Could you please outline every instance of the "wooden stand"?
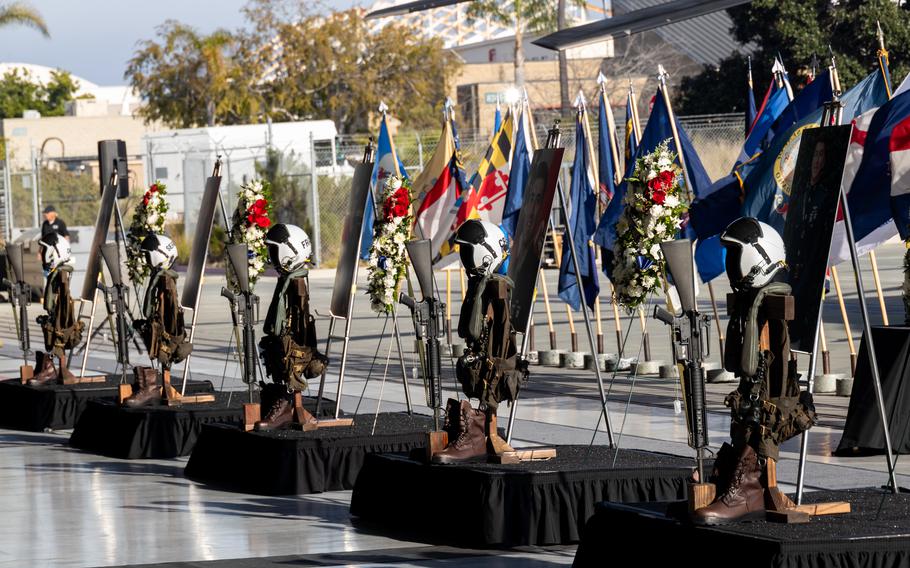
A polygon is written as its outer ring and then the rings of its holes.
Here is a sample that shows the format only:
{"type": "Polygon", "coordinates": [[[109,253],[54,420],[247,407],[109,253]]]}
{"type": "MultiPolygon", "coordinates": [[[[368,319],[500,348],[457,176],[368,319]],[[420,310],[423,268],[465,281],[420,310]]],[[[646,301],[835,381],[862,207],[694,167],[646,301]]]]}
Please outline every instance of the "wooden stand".
{"type": "Polygon", "coordinates": [[[99,383],[103,383],[107,380],[105,376],[101,375],[92,376],[76,377],[69,379],[64,379],[60,382],[65,385],[75,385],[80,384],[99,383]]]}
{"type": "Polygon", "coordinates": [[[171,377],[169,369],[164,369],[162,373],[163,386],[162,387],[162,398],[168,406],[177,406],[183,404],[190,404],[214,402],[216,397],[211,393],[192,395],[181,395],[171,384],[171,377]]]}
{"type": "Polygon", "coordinates": [[[30,365],[20,365],[19,371],[21,384],[27,384],[29,380],[34,377],[34,368],[30,365]]]}
{"type": "Polygon", "coordinates": [[[448,433],[444,431],[432,431],[427,433],[426,454],[426,459],[427,463],[430,463],[434,455],[444,450],[448,445],[448,433]]]}
{"type": "Polygon", "coordinates": [[[118,385],[118,404],[122,406],[127,399],[132,396],[133,392],[132,384],[124,384],[122,383],[118,385]]]}
{"type": "Polygon", "coordinates": [[[513,449],[498,433],[496,411],[489,411],[487,415],[487,439],[488,459],[489,463],[506,464],[513,464],[528,461],[541,461],[556,458],[556,449],[551,447],[545,447],[525,448],[518,450],[513,449]]]}
{"type": "MultiPolygon", "coordinates": [[[[821,515],[849,513],[851,509],[849,502],[834,502],[805,505],[797,505],[784,493],[780,490],[777,484],[776,467],[776,460],[768,458],[766,462],[763,480],[765,487],[765,496],[766,516],[769,521],[792,523],[803,523],[808,522],[812,516],[821,515]]],[[[795,305],[793,296],[783,296],[775,295],[766,297],[761,307],[764,317],[768,319],[780,319],[788,321],[793,320],[795,316],[795,305]]],[[[761,331],[759,341],[760,350],[770,349],[770,330],[766,322],[761,331]]],[[[728,294],[727,301],[728,309],[735,301],[734,294],[728,294]]]]}
{"type": "Polygon", "coordinates": [[[340,418],[318,419],[303,406],[302,401],[302,396],[299,391],[295,391],[293,399],[295,419],[295,427],[305,431],[311,431],[319,428],[332,427],[341,427],[345,426],[349,427],[353,425],[353,418],[340,418]]]}
{"type": "Polygon", "coordinates": [[[255,428],[255,424],[261,419],[261,410],[260,403],[243,403],[243,429],[247,432],[251,431],[255,428]]]}
{"type": "Polygon", "coordinates": [[[689,512],[692,513],[697,510],[709,505],[715,500],[716,494],[716,486],[712,483],[689,483],[687,486],[687,498],[689,506],[689,512]]]}

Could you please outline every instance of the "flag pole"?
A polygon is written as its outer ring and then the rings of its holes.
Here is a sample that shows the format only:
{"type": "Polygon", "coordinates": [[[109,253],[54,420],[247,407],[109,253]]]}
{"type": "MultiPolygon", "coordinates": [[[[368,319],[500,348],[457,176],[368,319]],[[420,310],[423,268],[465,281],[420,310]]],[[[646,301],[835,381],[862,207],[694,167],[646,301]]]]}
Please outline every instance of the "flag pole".
{"type": "MultiPolygon", "coordinates": [[[[549,298],[548,289],[543,270],[539,271],[539,279],[541,291],[544,301],[549,334],[550,350],[557,350],[556,339],[556,335],[551,305],[549,298]]],[[[527,114],[529,127],[533,150],[537,150],[539,146],[537,134],[535,129],[533,115],[531,111],[526,90],[525,90],[522,97],[523,113],[527,114]]],[[[554,250],[559,250],[556,246],[554,241],[554,250]]]]}
{"type": "MultiPolygon", "coordinates": [[[[672,108],[667,87],[666,80],[669,75],[661,64],[658,65],[658,78],[660,85],[660,91],[666,107],[673,136],[686,187],[686,194],[689,206],[694,199],[694,195],[681,141],[676,124],[675,117],[672,108]]],[[[708,287],[714,319],[716,325],[721,356],[723,356],[725,341],[721,324],[712,282],[708,282],[708,287]]]]}
{"type": "MultiPolygon", "coordinates": [[[[597,162],[594,155],[594,149],[593,138],[590,127],[588,113],[584,101],[583,91],[579,90],[578,98],[575,100],[581,103],[582,126],[584,135],[588,146],[588,157],[589,171],[585,174],[590,174],[593,180],[593,189],[595,193],[596,201],[599,213],[601,201],[599,198],[600,189],[599,178],[599,172],[596,166],[597,162]]],[[[596,365],[597,363],[597,355],[604,352],[604,340],[600,294],[598,293],[594,305],[597,336],[597,352],[592,354],[596,365]]],[[[588,246],[592,250],[593,256],[596,260],[596,249],[593,242],[589,241],[588,246]]],[[[593,270],[597,270],[595,259],[593,270]]],[[[599,82],[602,75],[599,75],[598,80],[599,82]]]]}
{"type": "MultiPolygon", "coordinates": [[[[879,48],[877,53],[880,69],[882,73],[887,94],[889,100],[893,97],[893,93],[889,78],[887,71],[889,63],[889,54],[885,47],[883,30],[877,20],[877,36],[879,44],[879,48]]],[[[886,326],[890,325],[886,309],[886,305],[879,272],[878,267],[877,258],[874,250],[869,250],[869,256],[872,269],[873,279],[877,294],[884,324],[886,326]]]]}
{"type": "Polygon", "coordinates": [[[831,272],[842,318],[850,354],[850,374],[852,377],[855,373],[857,358],[855,346],[849,321],[844,299],[836,266],[831,266],[831,272]]]}

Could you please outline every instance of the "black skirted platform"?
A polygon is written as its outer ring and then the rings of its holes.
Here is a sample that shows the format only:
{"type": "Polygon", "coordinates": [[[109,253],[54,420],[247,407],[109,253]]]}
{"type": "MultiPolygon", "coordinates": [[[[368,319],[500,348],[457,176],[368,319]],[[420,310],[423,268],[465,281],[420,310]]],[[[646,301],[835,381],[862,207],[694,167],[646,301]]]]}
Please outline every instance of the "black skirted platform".
{"type": "Polygon", "coordinates": [[[551,460],[507,465],[480,463],[453,465],[428,465],[400,455],[369,455],[354,488],[350,510],[362,528],[440,543],[473,546],[506,546],[566,544],[579,541],[585,523],[599,501],[637,502],[681,499],[685,494],[685,484],[693,469],[693,460],[676,456],[633,450],[621,450],[613,468],[614,451],[604,446],[557,446],[557,457],[551,460]]]}
{"type": "Polygon", "coordinates": [[[419,450],[426,447],[426,432],[432,430],[433,422],[431,416],[401,413],[379,413],[375,433],[371,435],[375,415],[362,415],[355,418],[353,427],[330,427],[307,432],[292,430],[242,432],[237,426],[209,425],[202,428],[202,432],[185,470],[185,475],[194,480],[248,493],[268,495],[304,494],[352,488],[365,461],[370,454],[419,450]]]}
{"type": "Polygon", "coordinates": [[[771,568],[889,567],[910,566],[910,494],[895,495],[872,489],[805,493],[805,503],[840,501],[850,501],[853,512],[846,514],[813,517],[807,524],[782,524],[762,520],[715,527],[696,527],[681,519],[685,503],[656,503],[632,505],[601,503],[587,525],[576,555],[574,566],[666,566],[692,563],[704,568],[771,568]]]}
{"type": "Polygon", "coordinates": [[[235,392],[232,396],[225,392],[214,392],[216,400],[210,403],[187,404],[171,407],[160,405],[131,408],[120,406],[114,401],[90,400],[77,422],[69,442],[75,448],[111,457],[127,459],[148,458],[170,458],[188,455],[192,450],[204,424],[226,424],[239,425],[242,419],[242,403],[247,400],[245,392],[235,392]]]}
{"type": "MultiPolygon", "coordinates": [[[[17,379],[0,381],[0,428],[34,431],[42,431],[46,429],[59,430],[73,428],[90,401],[97,400],[116,401],[118,394],[118,386],[120,382],[120,375],[106,375],[106,382],[74,385],[53,384],[44,386],[34,386],[24,385],[17,379]]],[[[187,386],[188,395],[212,391],[213,387],[211,381],[188,381],[187,386]]]]}

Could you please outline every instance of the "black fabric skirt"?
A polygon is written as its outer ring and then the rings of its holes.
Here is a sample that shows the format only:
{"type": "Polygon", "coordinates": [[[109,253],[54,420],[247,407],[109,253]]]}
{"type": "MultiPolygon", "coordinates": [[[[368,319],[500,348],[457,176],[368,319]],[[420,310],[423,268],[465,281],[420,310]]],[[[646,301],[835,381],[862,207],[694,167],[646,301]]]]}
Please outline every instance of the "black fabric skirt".
{"type": "Polygon", "coordinates": [[[602,446],[556,446],[557,457],[551,460],[508,465],[479,463],[451,465],[431,465],[400,455],[368,455],[354,489],[350,511],[366,529],[397,533],[406,538],[418,538],[440,543],[470,546],[505,546],[566,544],[579,541],[585,523],[599,501],[633,502],[682,499],[685,494],[685,485],[693,470],[693,460],[670,455],[622,449],[613,468],[613,450],[602,446]]]}
{"type": "Polygon", "coordinates": [[[205,425],[185,470],[185,475],[193,480],[247,493],[266,495],[304,494],[352,488],[367,456],[375,453],[419,451],[426,447],[426,432],[432,430],[433,421],[430,416],[401,413],[381,413],[373,433],[374,415],[355,416],[353,427],[329,427],[307,432],[297,430],[257,431],[245,432],[236,426],[220,425],[205,425]]]}
{"type": "Polygon", "coordinates": [[[627,566],[667,566],[691,563],[706,568],[808,568],[863,567],[877,568],[910,566],[910,494],[895,495],[875,489],[860,490],[811,492],[804,495],[805,503],[850,501],[852,510],[849,514],[818,516],[803,524],[785,524],[761,520],[714,527],[695,527],[686,520],[686,503],[657,503],[634,505],[601,503],[587,525],[577,551],[574,567],[627,566]]]}
{"type": "MultiPolygon", "coordinates": [[[[0,427],[10,429],[34,431],[42,431],[46,429],[60,430],[73,428],[90,401],[96,400],[113,401],[117,400],[120,375],[107,375],[105,383],[90,383],[66,386],[59,384],[40,386],[22,385],[19,379],[0,381],[0,427]]],[[[212,391],[213,387],[211,381],[188,381],[186,393],[193,394],[212,391]]]]}

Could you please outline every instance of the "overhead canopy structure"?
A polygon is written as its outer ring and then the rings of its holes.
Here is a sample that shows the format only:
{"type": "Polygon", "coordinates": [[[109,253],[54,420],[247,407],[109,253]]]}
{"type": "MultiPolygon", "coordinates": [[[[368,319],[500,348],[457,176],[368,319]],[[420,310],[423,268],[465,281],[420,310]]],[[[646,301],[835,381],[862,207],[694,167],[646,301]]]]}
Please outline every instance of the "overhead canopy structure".
{"type": "MultiPolygon", "coordinates": [[[[674,0],[669,2],[641,9],[614,17],[583,25],[558,31],[533,41],[533,43],[547,49],[560,50],[599,41],[606,37],[623,37],[657,28],[669,24],[675,23],[739,5],[750,3],[752,0],[674,0]]],[[[412,4],[428,3],[429,0],[412,4]]]]}
{"type": "Polygon", "coordinates": [[[367,14],[365,18],[369,19],[394,16],[448,6],[468,1],[469,0],[417,0],[405,3],[374,11],[367,14]]]}

